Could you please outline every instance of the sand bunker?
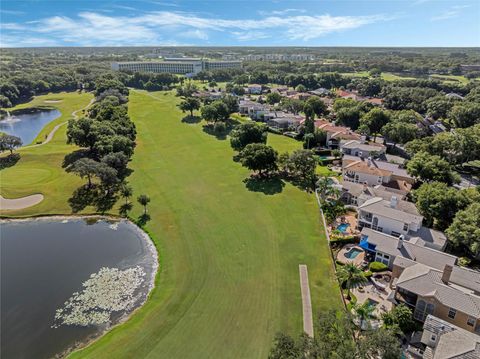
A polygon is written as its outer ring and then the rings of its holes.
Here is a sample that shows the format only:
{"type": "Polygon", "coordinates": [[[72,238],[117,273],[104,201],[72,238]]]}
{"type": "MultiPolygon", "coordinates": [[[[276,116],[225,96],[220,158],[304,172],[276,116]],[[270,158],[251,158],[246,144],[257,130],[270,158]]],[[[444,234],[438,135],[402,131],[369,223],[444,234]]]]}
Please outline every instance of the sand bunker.
{"type": "Polygon", "coordinates": [[[63,101],[64,100],[44,100],[44,103],[59,103],[63,101]]]}
{"type": "Polygon", "coordinates": [[[0,195],[0,210],[17,210],[27,208],[35,205],[41,202],[45,197],[41,194],[36,194],[24,197],[15,199],[6,199],[0,195]]]}

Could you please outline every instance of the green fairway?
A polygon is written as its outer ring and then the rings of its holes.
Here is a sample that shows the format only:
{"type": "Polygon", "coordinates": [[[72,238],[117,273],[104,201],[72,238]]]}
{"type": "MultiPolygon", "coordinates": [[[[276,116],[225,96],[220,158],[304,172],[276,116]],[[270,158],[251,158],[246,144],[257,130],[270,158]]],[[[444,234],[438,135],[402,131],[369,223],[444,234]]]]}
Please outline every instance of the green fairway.
{"type": "MultiPolygon", "coordinates": [[[[276,332],[283,330],[295,335],[302,331],[302,312],[298,265],[307,263],[314,313],[342,306],[315,197],[287,183],[275,181],[265,188],[258,184],[244,183],[250,172],[231,159],[234,154],[227,139],[222,140],[203,132],[201,123],[189,124],[181,122],[182,115],[175,106],[179,100],[171,93],[130,91],[129,113],[138,128],[137,147],[130,167],[135,171],[129,179],[137,196],[144,193],[151,197],[149,212],[152,219],[146,226],[158,249],[160,258],[160,270],[150,300],[127,322],[117,327],[89,347],[70,356],[78,358],[266,358],[276,332]]],[[[17,214],[70,213],[65,200],[82,181],[59,168],[58,160],[74,148],[65,144],[64,126],[51,144],[26,150],[18,165],[3,171],[7,180],[2,180],[2,195],[24,195],[39,192],[34,189],[41,186],[46,199],[41,204],[17,214]],[[17,177],[38,179],[20,180],[21,184],[14,183],[17,177]],[[45,177],[39,172],[43,168],[50,173],[45,177]]],[[[285,137],[269,134],[269,143],[281,152],[301,147],[301,143],[285,137]]],[[[78,98],[78,108],[84,107],[90,98],[78,98]]],[[[133,217],[140,215],[141,207],[135,202],[133,217]]]]}
{"type": "MultiPolygon", "coordinates": [[[[41,193],[45,196],[45,200],[34,206],[18,212],[11,212],[12,215],[25,216],[43,214],[58,214],[71,212],[67,200],[75,188],[83,183],[76,175],[66,173],[61,166],[65,155],[73,151],[74,147],[66,144],[66,124],[59,128],[50,142],[41,146],[21,149],[17,151],[22,155],[20,161],[14,166],[0,171],[1,195],[8,198],[15,198],[37,193],[41,193]]],[[[84,108],[94,96],[88,93],[81,94],[75,93],[56,93],[37,97],[31,102],[16,107],[12,110],[30,107],[53,106],[61,110],[61,116],[44,127],[33,143],[44,138],[56,126],[72,118],[72,112],[84,108]],[[44,103],[50,99],[61,100],[61,102],[53,103],[44,103]]]]}

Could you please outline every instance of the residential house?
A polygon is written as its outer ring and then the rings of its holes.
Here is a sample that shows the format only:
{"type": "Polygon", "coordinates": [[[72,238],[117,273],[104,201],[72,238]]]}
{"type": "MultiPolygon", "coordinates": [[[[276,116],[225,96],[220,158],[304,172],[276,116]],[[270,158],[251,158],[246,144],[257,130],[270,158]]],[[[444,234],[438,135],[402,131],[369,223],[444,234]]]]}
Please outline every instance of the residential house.
{"type": "Polygon", "coordinates": [[[466,331],[472,333],[480,334],[480,272],[447,263],[440,269],[401,257],[394,259],[391,284],[395,289],[390,299],[398,303],[404,303],[413,310],[414,319],[424,323],[428,315],[433,315],[466,331]]]}
{"type": "Polygon", "coordinates": [[[348,98],[352,99],[356,101],[363,101],[368,102],[376,106],[380,106],[383,104],[383,100],[379,98],[374,98],[362,96],[357,93],[357,92],[353,91],[337,90],[336,93],[337,96],[343,98],[348,99],[348,98]]]}
{"type": "Polygon", "coordinates": [[[394,270],[394,264],[408,261],[421,263],[437,269],[442,270],[446,264],[455,265],[457,262],[457,257],[440,251],[445,245],[446,240],[441,242],[433,243],[427,242],[417,238],[408,236],[395,237],[366,227],[361,232],[360,246],[368,253],[372,254],[375,261],[383,263],[388,266],[389,270],[394,270]],[[434,244],[438,248],[433,248],[434,244]]]}
{"type": "Polygon", "coordinates": [[[370,158],[364,159],[364,158],[348,155],[344,155],[342,161],[342,176],[344,181],[349,181],[357,183],[365,183],[371,186],[383,185],[383,186],[392,188],[399,193],[406,194],[411,190],[411,185],[415,182],[414,178],[409,175],[406,170],[399,165],[398,164],[381,161],[370,158]]]}
{"type": "Polygon", "coordinates": [[[339,146],[339,147],[343,154],[364,158],[373,157],[377,157],[380,155],[385,154],[386,150],[385,146],[381,144],[374,143],[368,144],[365,140],[341,140],[339,146]]]}
{"type": "Polygon", "coordinates": [[[296,130],[304,120],[303,116],[293,114],[280,111],[275,111],[273,112],[268,112],[264,114],[264,120],[269,127],[279,130],[284,130],[291,129],[296,130]]]}
{"type": "Polygon", "coordinates": [[[358,217],[357,225],[359,229],[368,228],[397,237],[403,236],[416,242],[420,242],[426,246],[440,250],[444,250],[446,243],[446,237],[442,232],[427,228],[422,226],[423,216],[421,216],[413,203],[398,199],[394,194],[389,201],[381,197],[375,197],[367,199],[364,203],[360,204],[357,209],[358,217]]]}
{"type": "Polygon", "coordinates": [[[256,120],[263,120],[263,116],[267,111],[268,113],[269,109],[267,106],[254,101],[248,100],[240,100],[239,103],[239,112],[244,115],[249,116],[251,119],[256,120]]]}
{"type": "Polygon", "coordinates": [[[397,196],[397,200],[403,200],[405,197],[405,195],[400,194],[390,191],[389,188],[378,186],[373,187],[365,184],[357,183],[348,181],[344,181],[337,187],[340,189],[341,193],[340,199],[347,205],[355,206],[359,206],[366,202],[369,199],[376,197],[380,197],[386,200],[390,200],[393,195],[397,196]]]}
{"type": "Polygon", "coordinates": [[[480,358],[480,336],[472,333],[446,321],[429,314],[425,319],[421,341],[425,346],[423,353],[423,358],[428,359],[467,359],[480,358]]]}
{"type": "Polygon", "coordinates": [[[325,120],[316,120],[315,123],[315,127],[324,131],[325,131],[327,136],[326,141],[327,147],[332,148],[330,149],[335,149],[339,148],[340,142],[343,140],[360,140],[361,136],[350,129],[351,128],[341,126],[337,126],[325,120]]]}
{"type": "Polygon", "coordinates": [[[261,94],[262,92],[262,85],[256,84],[250,84],[252,85],[248,85],[245,89],[245,92],[249,94],[261,94]]]}
{"type": "Polygon", "coordinates": [[[330,94],[330,90],[321,87],[316,89],[308,92],[310,93],[310,94],[318,96],[328,96],[330,94]]]}

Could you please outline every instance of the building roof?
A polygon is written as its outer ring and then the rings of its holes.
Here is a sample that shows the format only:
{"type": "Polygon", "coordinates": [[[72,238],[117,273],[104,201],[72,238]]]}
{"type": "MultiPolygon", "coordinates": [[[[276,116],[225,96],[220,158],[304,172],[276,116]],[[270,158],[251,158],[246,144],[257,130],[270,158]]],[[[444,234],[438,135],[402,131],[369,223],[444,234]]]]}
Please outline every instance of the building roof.
{"type": "Polygon", "coordinates": [[[397,286],[423,297],[432,297],[447,307],[453,308],[462,312],[475,318],[480,318],[480,296],[476,295],[472,291],[467,288],[460,287],[450,283],[444,283],[442,280],[442,271],[420,263],[418,263],[404,269],[396,284],[397,286]]]}
{"type": "Polygon", "coordinates": [[[425,227],[421,227],[417,232],[409,232],[410,241],[420,243],[424,246],[432,248],[439,250],[444,250],[447,242],[447,237],[443,232],[439,231],[429,228],[425,227]]]}
{"type": "Polygon", "coordinates": [[[424,325],[424,331],[422,337],[422,342],[428,345],[431,341],[431,336],[433,332],[437,337],[437,343],[435,347],[431,349],[431,358],[436,359],[451,359],[455,358],[460,359],[476,359],[480,358],[480,336],[460,328],[454,325],[429,314],[426,319],[424,325]]]}
{"type": "Polygon", "coordinates": [[[354,168],[355,172],[366,173],[384,173],[388,176],[387,172],[392,175],[411,179],[412,178],[403,167],[402,169],[398,164],[381,161],[373,159],[365,159],[354,156],[348,155],[344,155],[342,160],[342,164],[344,168],[348,165],[356,165],[349,167],[350,169],[354,168]],[[369,168],[378,169],[382,172],[370,170],[369,168]]]}
{"type": "Polygon", "coordinates": [[[389,176],[392,174],[391,171],[384,170],[376,167],[374,166],[370,166],[365,162],[361,160],[359,160],[348,164],[343,167],[346,170],[361,173],[377,176],[389,176]]]}
{"type": "Polygon", "coordinates": [[[450,278],[450,282],[454,284],[459,285],[466,288],[469,288],[476,292],[480,294],[480,272],[470,269],[457,266],[453,268],[450,278]]]}
{"type": "Polygon", "coordinates": [[[421,216],[413,203],[402,200],[396,200],[396,206],[392,206],[393,197],[390,201],[384,199],[380,197],[374,197],[369,199],[360,206],[359,205],[359,209],[367,211],[373,214],[376,214],[380,216],[389,218],[407,223],[419,223],[423,220],[423,216],[421,216]]]}
{"type": "Polygon", "coordinates": [[[381,144],[374,143],[368,144],[370,143],[363,143],[359,140],[344,140],[346,141],[341,141],[341,148],[352,149],[357,149],[368,152],[381,151],[385,150],[385,146],[381,144]]]}
{"type": "MultiPolygon", "coordinates": [[[[369,244],[375,245],[375,250],[396,257],[396,258],[401,257],[416,263],[420,263],[432,268],[443,270],[445,265],[448,264],[453,266],[457,262],[457,257],[407,240],[403,240],[393,236],[364,227],[361,232],[362,236],[366,236],[369,244]],[[401,246],[399,246],[399,241],[401,241],[401,246]]],[[[412,263],[407,262],[395,263],[403,267],[410,266],[412,263]]]]}

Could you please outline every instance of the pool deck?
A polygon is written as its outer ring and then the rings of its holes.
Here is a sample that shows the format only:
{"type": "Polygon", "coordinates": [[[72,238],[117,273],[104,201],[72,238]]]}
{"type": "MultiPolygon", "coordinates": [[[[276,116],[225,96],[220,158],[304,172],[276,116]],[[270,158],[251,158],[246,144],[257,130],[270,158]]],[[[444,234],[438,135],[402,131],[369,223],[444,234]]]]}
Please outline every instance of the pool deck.
{"type": "Polygon", "coordinates": [[[337,255],[337,260],[341,263],[345,264],[349,263],[353,263],[356,265],[361,265],[365,258],[365,253],[363,249],[358,246],[354,244],[347,244],[341,249],[337,255]],[[353,248],[357,249],[361,251],[355,258],[350,258],[346,257],[346,253],[352,249],[353,248]]]}
{"type": "Polygon", "coordinates": [[[371,281],[362,287],[353,288],[352,292],[357,299],[357,303],[361,305],[370,299],[378,303],[376,306],[373,314],[379,319],[383,313],[391,311],[393,307],[393,303],[387,300],[389,295],[392,290],[389,286],[384,290],[379,290],[375,287],[371,281]]]}

